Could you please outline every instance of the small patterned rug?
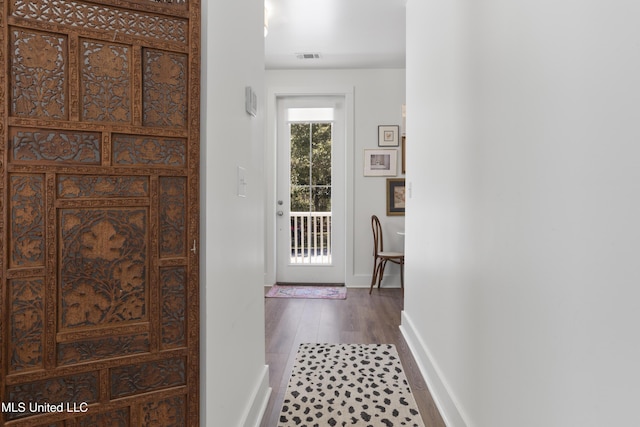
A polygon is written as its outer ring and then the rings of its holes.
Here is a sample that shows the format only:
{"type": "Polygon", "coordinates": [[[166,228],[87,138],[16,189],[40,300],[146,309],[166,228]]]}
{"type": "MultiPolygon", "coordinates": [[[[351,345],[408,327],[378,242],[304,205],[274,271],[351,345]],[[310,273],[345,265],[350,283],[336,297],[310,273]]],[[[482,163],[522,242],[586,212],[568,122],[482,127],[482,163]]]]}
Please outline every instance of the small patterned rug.
{"type": "Polygon", "coordinates": [[[392,427],[401,426],[424,427],[423,423],[394,345],[388,344],[300,344],[281,410],[278,427],[322,427],[331,426],[392,427]]]}
{"type": "Polygon", "coordinates": [[[321,286],[313,285],[309,286],[291,285],[279,286],[281,285],[273,285],[264,297],[271,298],[295,298],[318,299],[346,299],[347,288],[343,286],[321,286]]]}

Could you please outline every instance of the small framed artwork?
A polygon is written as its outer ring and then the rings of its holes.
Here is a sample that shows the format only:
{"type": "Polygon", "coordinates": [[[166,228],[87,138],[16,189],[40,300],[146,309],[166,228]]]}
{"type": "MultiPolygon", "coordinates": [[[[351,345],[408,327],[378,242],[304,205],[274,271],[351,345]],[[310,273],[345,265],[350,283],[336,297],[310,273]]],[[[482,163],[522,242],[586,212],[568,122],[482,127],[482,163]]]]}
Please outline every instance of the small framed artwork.
{"type": "Polygon", "coordinates": [[[402,144],[401,148],[402,152],[401,163],[401,172],[402,174],[406,174],[406,137],[404,134],[401,138],[401,144],[402,144]]]}
{"type": "Polygon", "coordinates": [[[378,126],[378,146],[383,147],[399,147],[399,126],[395,125],[384,125],[382,126],[378,126]]]}
{"type": "Polygon", "coordinates": [[[389,149],[364,149],[364,176],[397,176],[397,150],[389,149]]]}
{"type": "Polygon", "coordinates": [[[405,215],[405,178],[387,178],[387,216],[401,216],[405,215]]]}

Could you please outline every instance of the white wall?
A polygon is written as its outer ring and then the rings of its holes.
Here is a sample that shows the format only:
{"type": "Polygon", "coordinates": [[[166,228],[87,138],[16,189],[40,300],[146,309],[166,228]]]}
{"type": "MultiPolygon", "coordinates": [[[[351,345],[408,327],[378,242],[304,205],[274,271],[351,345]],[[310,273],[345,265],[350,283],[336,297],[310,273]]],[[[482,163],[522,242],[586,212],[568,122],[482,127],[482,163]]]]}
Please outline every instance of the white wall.
{"type": "MultiPolygon", "coordinates": [[[[353,255],[347,255],[346,286],[369,286],[373,264],[370,218],[372,214],[378,215],[385,225],[385,249],[401,249],[404,241],[395,232],[404,229],[404,217],[386,217],[386,177],[363,177],[364,148],[377,148],[377,137],[378,125],[402,125],[401,108],[405,101],[405,69],[380,69],[376,70],[356,69],[349,70],[266,70],[266,84],[268,89],[292,92],[302,89],[306,92],[315,88],[321,93],[330,87],[348,87],[354,90],[353,135],[347,140],[354,162],[348,165],[347,176],[349,189],[347,213],[351,216],[347,221],[347,247],[352,249],[353,255]]],[[[275,279],[274,265],[275,259],[273,233],[267,230],[267,252],[265,284],[273,284],[275,279]]],[[[275,167],[275,143],[273,133],[267,132],[267,168],[271,173],[267,185],[273,187],[275,167]]],[[[387,269],[383,286],[399,286],[399,271],[394,264],[387,269]]],[[[267,199],[266,210],[268,225],[275,222],[275,197],[272,193],[267,199]]],[[[400,165],[400,149],[398,149],[398,177],[402,177],[400,165]]]]}
{"type": "Polygon", "coordinates": [[[640,394],[640,133],[640,3],[636,1],[557,0],[525,1],[408,0],[407,11],[407,134],[410,139],[407,178],[413,185],[413,197],[407,201],[406,290],[403,324],[450,426],[514,427],[615,426],[640,425],[637,401],[640,394]]]}
{"type": "Polygon", "coordinates": [[[203,24],[202,112],[201,117],[202,171],[201,266],[202,281],[201,314],[202,321],[201,364],[201,426],[249,426],[258,424],[263,403],[268,395],[268,371],[265,365],[263,272],[264,224],[263,172],[264,111],[261,104],[257,117],[253,118],[246,113],[244,101],[245,86],[253,86],[260,101],[264,100],[264,46],[262,28],[263,4],[261,0],[236,0],[232,2],[215,0],[202,2],[203,24]],[[237,166],[246,168],[247,198],[236,196],[237,166]]]}

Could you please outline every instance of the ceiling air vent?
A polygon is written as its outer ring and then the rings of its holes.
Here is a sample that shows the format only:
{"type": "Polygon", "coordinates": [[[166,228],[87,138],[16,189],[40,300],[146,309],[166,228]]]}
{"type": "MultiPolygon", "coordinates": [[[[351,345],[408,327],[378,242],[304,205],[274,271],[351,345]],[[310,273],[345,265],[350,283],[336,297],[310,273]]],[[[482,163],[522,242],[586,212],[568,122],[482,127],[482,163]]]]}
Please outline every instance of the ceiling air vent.
{"type": "Polygon", "coordinates": [[[295,53],[296,57],[301,60],[318,59],[322,58],[321,57],[319,53],[295,53]]]}

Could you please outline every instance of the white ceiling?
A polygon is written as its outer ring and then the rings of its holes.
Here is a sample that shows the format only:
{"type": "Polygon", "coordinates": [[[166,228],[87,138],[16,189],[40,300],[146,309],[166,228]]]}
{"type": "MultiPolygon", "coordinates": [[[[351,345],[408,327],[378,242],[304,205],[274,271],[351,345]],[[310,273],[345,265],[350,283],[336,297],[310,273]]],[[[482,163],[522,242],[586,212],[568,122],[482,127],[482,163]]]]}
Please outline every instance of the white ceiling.
{"type": "Polygon", "coordinates": [[[265,69],[322,69],[367,68],[405,68],[405,0],[265,0],[268,17],[268,34],[265,40],[265,69]],[[316,53],[320,54],[320,59],[298,59],[295,54],[316,53]]]}

